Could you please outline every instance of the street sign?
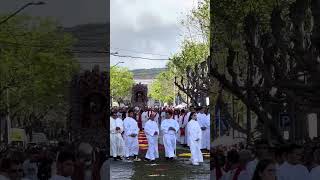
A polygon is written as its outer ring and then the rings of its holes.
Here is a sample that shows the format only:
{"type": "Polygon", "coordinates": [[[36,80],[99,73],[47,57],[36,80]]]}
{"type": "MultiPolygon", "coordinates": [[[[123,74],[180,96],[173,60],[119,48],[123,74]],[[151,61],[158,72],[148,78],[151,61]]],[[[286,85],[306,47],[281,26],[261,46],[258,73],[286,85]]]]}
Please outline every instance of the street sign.
{"type": "Polygon", "coordinates": [[[290,129],[291,121],[288,113],[280,113],[279,117],[280,127],[282,129],[290,129]]]}

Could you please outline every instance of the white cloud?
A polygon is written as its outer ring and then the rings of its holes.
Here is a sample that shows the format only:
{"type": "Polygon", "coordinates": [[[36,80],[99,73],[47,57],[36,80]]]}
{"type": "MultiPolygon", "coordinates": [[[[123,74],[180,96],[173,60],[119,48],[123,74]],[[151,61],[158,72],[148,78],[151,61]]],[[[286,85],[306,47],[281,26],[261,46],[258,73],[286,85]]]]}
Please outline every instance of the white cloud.
{"type": "MultiPolygon", "coordinates": [[[[150,58],[169,58],[171,55],[179,50],[181,39],[182,29],[180,22],[185,16],[198,2],[194,0],[114,0],[111,3],[111,52],[117,52],[124,55],[139,56],[150,58]],[[162,54],[168,56],[162,56],[137,53],[112,48],[117,48],[134,51],[155,54],[162,54]]],[[[111,64],[113,65],[121,61],[126,62],[118,66],[124,66],[130,69],[149,68],[154,68],[165,67],[167,61],[151,61],[139,59],[123,58],[115,57],[111,56],[111,64]]]]}

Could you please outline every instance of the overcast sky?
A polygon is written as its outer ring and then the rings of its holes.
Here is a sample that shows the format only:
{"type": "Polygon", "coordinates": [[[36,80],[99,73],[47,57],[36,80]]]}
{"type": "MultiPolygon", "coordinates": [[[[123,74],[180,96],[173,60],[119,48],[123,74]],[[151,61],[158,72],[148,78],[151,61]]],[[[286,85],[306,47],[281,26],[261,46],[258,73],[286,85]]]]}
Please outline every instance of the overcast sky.
{"type": "MultiPolygon", "coordinates": [[[[117,52],[121,55],[126,55],[151,58],[156,59],[167,59],[179,50],[180,43],[182,38],[183,28],[180,24],[180,22],[191,10],[191,9],[197,5],[197,0],[112,0],[110,5],[111,7],[110,15],[111,37],[111,52],[117,52]],[[151,53],[149,54],[142,54],[144,53],[151,53]]],[[[119,62],[125,62],[118,65],[130,68],[128,69],[153,68],[162,68],[166,66],[167,61],[153,61],[141,59],[123,58],[111,56],[111,65],[115,65],[119,62]]]]}
{"type": "MultiPolygon", "coordinates": [[[[79,24],[98,23],[107,23],[110,19],[110,23],[111,32],[110,36],[111,40],[111,52],[117,52],[121,55],[125,55],[142,57],[160,59],[167,59],[173,54],[179,51],[179,47],[182,38],[183,28],[179,22],[197,5],[198,0],[110,0],[111,9],[107,8],[107,0],[41,0],[47,4],[39,6],[30,6],[23,11],[23,13],[42,17],[47,16],[57,19],[63,26],[68,27],[74,26],[79,24]],[[110,9],[110,18],[107,16],[110,9]]],[[[140,59],[122,58],[111,56],[111,65],[115,65],[119,62],[125,62],[118,66],[124,66],[130,69],[151,68],[163,68],[168,61],[153,61],[140,59]]],[[[0,0],[0,13],[11,13],[21,7],[28,2],[33,2],[30,0],[0,0]]]]}

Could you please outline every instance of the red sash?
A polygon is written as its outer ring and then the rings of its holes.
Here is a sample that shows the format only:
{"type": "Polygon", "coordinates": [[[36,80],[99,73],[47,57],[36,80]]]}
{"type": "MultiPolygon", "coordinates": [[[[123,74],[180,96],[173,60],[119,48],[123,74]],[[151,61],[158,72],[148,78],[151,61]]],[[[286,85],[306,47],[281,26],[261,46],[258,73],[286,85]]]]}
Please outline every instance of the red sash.
{"type": "Polygon", "coordinates": [[[185,136],[185,129],[184,128],[180,128],[180,134],[181,136],[185,136]]]}

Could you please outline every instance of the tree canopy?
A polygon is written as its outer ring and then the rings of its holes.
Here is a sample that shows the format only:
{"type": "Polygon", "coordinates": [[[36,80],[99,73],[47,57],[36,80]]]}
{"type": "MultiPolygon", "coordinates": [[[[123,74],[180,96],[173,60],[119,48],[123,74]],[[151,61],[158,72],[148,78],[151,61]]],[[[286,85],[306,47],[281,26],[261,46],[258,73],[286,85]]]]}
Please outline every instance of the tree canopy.
{"type": "Polygon", "coordinates": [[[133,75],[128,69],[115,66],[110,68],[110,83],[111,97],[117,101],[119,103],[123,101],[125,97],[126,97],[130,96],[131,91],[134,84],[133,75]]]}
{"type": "Polygon", "coordinates": [[[25,16],[16,16],[6,23],[0,25],[0,109],[5,113],[10,106],[12,118],[16,118],[23,121],[27,121],[41,119],[50,111],[54,111],[60,108],[66,110],[65,106],[67,94],[67,88],[73,74],[78,71],[79,67],[78,63],[74,59],[70,50],[76,40],[70,35],[62,31],[57,23],[50,19],[25,16]],[[5,92],[9,93],[8,100],[5,92]]]}

